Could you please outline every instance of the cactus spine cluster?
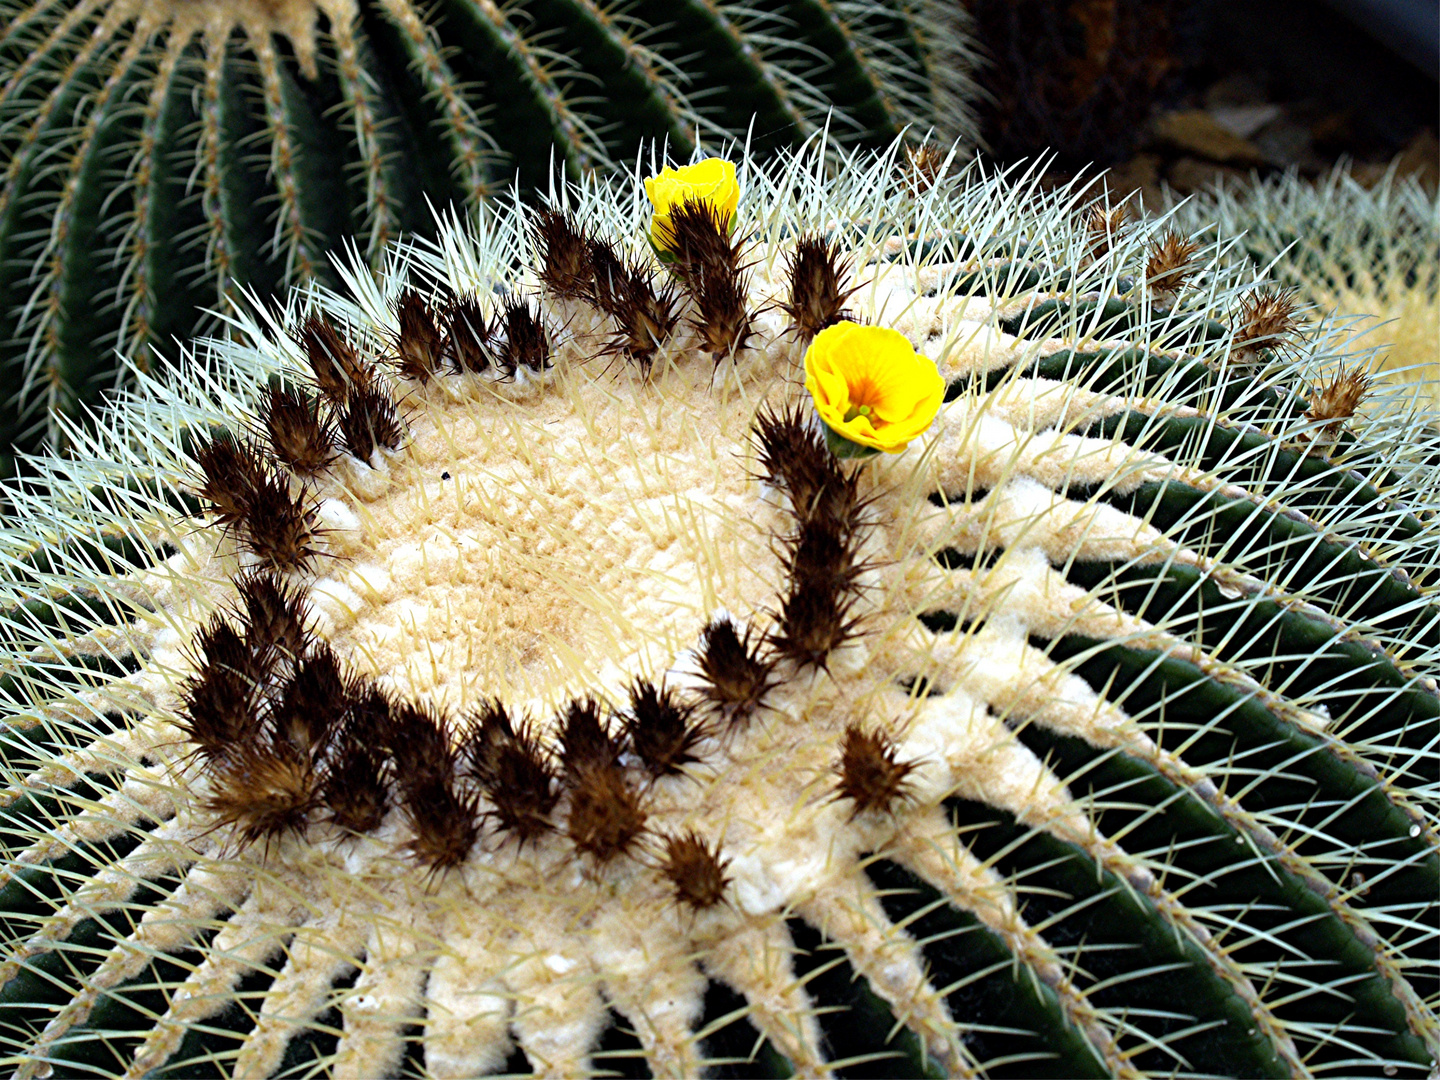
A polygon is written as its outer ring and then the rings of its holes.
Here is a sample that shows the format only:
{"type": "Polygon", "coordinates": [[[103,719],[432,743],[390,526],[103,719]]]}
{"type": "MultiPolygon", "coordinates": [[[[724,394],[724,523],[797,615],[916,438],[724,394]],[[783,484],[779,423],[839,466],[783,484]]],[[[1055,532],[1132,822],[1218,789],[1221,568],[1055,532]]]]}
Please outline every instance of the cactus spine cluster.
{"type": "Polygon", "coordinates": [[[798,154],[765,171],[743,161],[736,233],[694,226],[668,269],[652,261],[643,206],[629,185],[594,180],[393,252],[378,279],[357,258],[337,293],[315,286],[241,321],[241,339],[202,346],[168,385],[143,377],[100,431],[70,430],[82,453],[46,462],[44,492],[19,488],[3,543],[6,724],[1,1055],[17,1075],[711,1075],[1426,1076],[1437,1053],[1437,561],[1433,435],[1406,416],[1321,415],[1307,398],[1318,339],[1224,254],[1011,177],[905,166],[894,150],[828,170],[822,155],[798,154]],[[949,388],[933,428],[901,453],[843,462],[829,453],[800,383],[807,338],[845,317],[896,328],[936,363],[949,388]]]}
{"type": "Polygon", "coordinates": [[[517,182],[528,191],[558,159],[573,175],[630,162],[640,139],[665,139],[676,152],[749,131],[756,152],[796,143],[824,126],[841,139],[881,146],[907,125],[951,138],[970,134],[970,55],[961,9],[927,0],[892,5],[863,0],[789,0],[760,7],[724,2],[606,4],[585,0],[499,4],[481,0],[0,0],[0,384],[0,476],[14,470],[11,445],[33,450],[61,415],[75,417],[128,377],[116,351],[143,367],[160,365],[245,288],[263,297],[315,280],[337,285],[330,259],[352,241],[373,258],[405,232],[433,234],[432,206],[477,205],[517,182]]]}

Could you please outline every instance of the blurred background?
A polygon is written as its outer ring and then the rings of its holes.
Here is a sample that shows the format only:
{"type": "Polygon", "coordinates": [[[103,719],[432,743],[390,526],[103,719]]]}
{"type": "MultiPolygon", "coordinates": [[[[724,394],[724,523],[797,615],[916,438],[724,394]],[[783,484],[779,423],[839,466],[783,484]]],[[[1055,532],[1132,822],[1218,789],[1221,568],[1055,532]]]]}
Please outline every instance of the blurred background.
{"type": "Polygon", "coordinates": [[[1290,169],[1313,179],[1347,158],[1361,183],[1376,183],[1392,161],[1401,174],[1415,176],[1433,194],[1440,172],[1437,10],[1433,0],[989,0],[966,0],[985,61],[976,77],[987,98],[979,107],[982,138],[989,154],[1005,163],[1054,149],[1056,180],[1109,167],[1111,190],[1139,190],[1148,207],[1160,205],[1162,181],[1181,194],[1290,169]]]}

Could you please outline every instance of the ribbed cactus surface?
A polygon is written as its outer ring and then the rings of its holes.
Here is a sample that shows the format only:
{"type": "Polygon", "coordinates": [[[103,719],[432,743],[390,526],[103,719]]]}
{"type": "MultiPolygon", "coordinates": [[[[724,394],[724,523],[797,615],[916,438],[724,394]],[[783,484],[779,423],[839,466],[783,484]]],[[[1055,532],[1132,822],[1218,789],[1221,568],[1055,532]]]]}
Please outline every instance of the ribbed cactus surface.
{"type": "Polygon", "coordinates": [[[394,254],[378,279],[357,259],[338,293],[314,289],[242,321],[242,339],[202,348],[168,384],[145,377],[98,432],[72,431],[80,453],[46,463],[44,491],[12,491],[17,513],[5,532],[3,1063],[18,1075],[1323,1076],[1427,1076],[1437,1055],[1437,635],[1434,435],[1403,415],[1353,416],[1353,383],[1314,386],[1306,372],[1327,346],[1217,250],[976,168],[942,179],[883,155],[833,170],[805,155],[763,171],[743,164],[736,229],[656,265],[635,189],[594,180],[545,211],[507,210],[394,254]],[[837,319],[892,328],[934,361],[948,388],[933,426],[901,452],[843,461],[830,453],[802,382],[809,339],[837,319]]]}
{"type": "Polygon", "coordinates": [[[756,152],[795,143],[825,124],[841,139],[883,144],[906,124],[952,137],[968,133],[969,47],[958,8],[928,0],[893,5],[861,0],[777,0],[756,5],[697,0],[604,4],[589,0],[440,0],[0,0],[0,455],[8,476],[12,443],[29,450],[54,429],[54,415],[75,416],[129,376],[119,356],[144,369],[161,363],[247,289],[263,297],[315,279],[336,284],[330,260],[352,241],[371,257],[407,230],[432,235],[432,206],[469,205],[545,180],[553,158],[572,173],[630,163],[640,139],[663,139],[684,156],[694,144],[750,135],[756,152]]]}

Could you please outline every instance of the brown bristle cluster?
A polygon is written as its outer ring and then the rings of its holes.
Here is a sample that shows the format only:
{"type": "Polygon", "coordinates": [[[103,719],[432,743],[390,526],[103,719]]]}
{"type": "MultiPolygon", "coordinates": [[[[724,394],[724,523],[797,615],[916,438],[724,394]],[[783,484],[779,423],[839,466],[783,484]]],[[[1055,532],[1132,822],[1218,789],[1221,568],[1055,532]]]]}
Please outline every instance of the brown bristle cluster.
{"type": "Polygon", "coordinates": [[[855,723],[847,727],[843,739],[840,759],[835,767],[840,779],[836,785],[836,797],[849,799],[853,802],[852,819],[861,812],[874,811],[888,812],[906,795],[909,774],[915,769],[915,763],[898,761],[897,749],[892,739],[883,732],[867,732],[855,723]]]}
{"type": "Polygon", "coordinates": [[[343,446],[357,459],[368,463],[377,448],[399,449],[404,443],[403,429],[393,401],[388,394],[378,388],[362,388],[354,391],[339,412],[338,425],[343,446]]]}
{"type": "Polygon", "coordinates": [[[216,761],[211,771],[212,786],[204,802],[205,808],[221,825],[233,825],[242,844],[271,839],[287,833],[304,834],[317,801],[317,776],[314,759],[285,741],[271,738],[266,730],[259,736],[240,743],[229,753],[216,761]]]}
{"type": "Polygon", "coordinates": [[[389,696],[375,684],[356,680],[349,688],[343,717],[334,736],[334,751],[327,762],[319,787],[320,800],[328,812],[329,820],[338,827],[357,833],[366,833],[379,827],[390,805],[389,784],[389,756],[384,748],[394,728],[394,708],[389,696]]]}
{"type": "Polygon", "coordinates": [[[227,618],[218,615],[201,629],[194,642],[194,672],[184,683],[179,723],[186,735],[206,758],[217,758],[250,733],[258,722],[258,710],[273,663],[268,651],[254,648],[243,633],[227,618]]]}
{"type": "Polygon", "coordinates": [[[1128,214],[1127,206],[1123,203],[1115,207],[1093,206],[1086,212],[1083,221],[1086,243],[1086,262],[1096,262],[1102,260],[1111,252],[1125,224],[1128,214]]]}
{"type": "Polygon", "coordinates": [[[1255,362],[1266,351],[1285,352],[1290,346],[1290,338],[1299,330],[1301,323],[1297,317],[1298,299],[1294,289],[1262,288],[1244,297],[1235,319],[1235,331],[1231,357],[1238,363],[1255,362]]]}
{"type": "Polygon", "coordinates": [[[1308,399],[1308,409],[1304,417],[1310,421],[1322,424],[1321,433],[1324,438],[1332,441],[1340,435],[1346,421],[1354,416],[1358,407],[1371,388],[1371,379],[1362,371],[1342,368],[1327,384],[1315,387],[1308,399]]]}
{"type": "Polygon", "coordinates": [[[505,299],[496,322],[495,343],[492,350],[497,367],[509,377],[520,367],[538,373],[550,368],[551,346],[550,337],[539,312],[520,296],[510,296],[505,299]]]}
{"type": "Polygon", "coordinates": [[[447,718],[411,701],[399,701],[393,704],[389,748],[393,760],[399,805],[414,835],[407,848],[418,861],[438,872],[463,863],[479,834],[480,813],[477,796],[459,786],[459,753],[450,734],[447,718]]]}
{"type": "MultiPolygon", "coordinates": [[[[293,335],[305,353],[320,392],[334,410],[339,444],[361,461],[369,461],[378,446],[397,450],[403,443],[403,430],[393,401],[381,385],[375,369],[325,316],[312,314],[293,335]]],[[[406,348],[417,350],[422,339],[430,347],[432,329],[438,341],[438,332],[434,327],[434,313],[419,295],[407,289],[401,296],[396,310],[402,326],[397,342],[400,348],[402,371],[416,378],[423,377],[406,369],[406,348]]],[[[328,427],[329,421],[321,418],[321,424],[328,427]]]]}
{"type": "Polygon", "coordinates": [[[328,416],[322,414],[319,400],[299,390],[271,385],[260,403],[259,415],[264,436],[275,458],[299,476],[311,476],[334,462],[336,439],[334,428],[328,416]]]}
{"type": "Polygon", "coordinates": [[[661,868],[673,887],[678,900],[697,910],[712,907],[724,899],[724,893],[730,879],[724,873],[730,861],[720,859],[718,843],[713,850],[697,832],[690,830],[678,836],[667,836],[661,868]]]}
{"type": "Polygon", "coordinates": [[[780,305],[791,320],[791,328],[802,342],[807,342],[825,328],[848,318],[850,314],[844,307],[846,301],[859,287],[844,288],[844,282],[851,270],[849,257],[841,258],[838,244],[827,243],[821,236],[811,234],[800,236],[788,264],[790,280],[789,301],[780,305]]]}
{"type": "Polygon", "coordinates": [[[748,717],[761,703],[765,695],[776,683],[773,660],[762,655],[758,644],[752,644],[750,627],[742,635],[727,616],[709,622],[701,634],[697,656],[702,698],[718,710],[727,722],[733,724],[748,717]]]}
{"type": "Polygon", "coordinates": [[[846,474],[824,444],[823,437],[806,422],[797,405],[778,411],[766,409],[757,416],[755,431],[763,477],[787,492],[798,528],[782,540],[790,585],[782,600],[776,627],[767,639],[777,653],[802,667],[825,667],[830,653],[854,635],[859,621],[851,614],[857,598],[857,580],[863,567],[857,561],[863,503],[858,490],[858,472],[846,474]]]}
{"type": "Polygon", "coordinates": [[[346,400],[352,389],[370,388],[375,380],[374,369],[326,316],[313,313],[292,335],[304,353],[321,393],[333,404],[340,405],[346,400]]]}
{"type": "Polygon", "coordinates": [[[929,191],[942,176],[947,155],[941,147],[931,141],[918,145],[906,147],[902,169],[904,177],[913,191],[918,194],[929,191]]]}
{"type": "Polygon", "coordinates": [[[623,718],[624,731],[631,747],[653,779],[682,773],[685,765],[698,760],[692,752],[706,734],[703,724],[695,721],[693,707],[680,703],[670,689],[664,686],[657,687],[650,680],[638,679],[630,688],[630,708],[623,718]]]}
{"type": "Polygon", "coordinates": [[[239,526],[250,514],[251,494],[264,480],[266,471],[264,459],[253,445],[238,440],[228,432],[221,432],[199,444],[194,453],[201,480],[195,492],[208,503],[220,524],[229,527],[239,526]]]}
{"type": "Polygon", "coordinates": [[[280,662],[293,662],[306,653],[311,640],[311,633],[307,626],[308,612],[303,595],[274,574],[266,571],[247,573],[238,580],[237,587],[247,630],[247,644],[258,655],[280,662]]]}
{"type": "Polygon", "coordinates": [[[622,746],[605,730],[599,703],[592,697],[571,701],[561,728],[561,762],[564,781],[570,800],[566,831],[578,850],[603,863],[627,852],[643,832],[647,816],[640,804],[640,795],[628,781],[620,761],[622,746]]]}
{"type": "Polygon", "coordinates": [[[1145,279],[1154,296],[1158,299],[1171,303],[1195,273],[1194,260],[1200,248],[1197,243],[1171,230],[1167,230],[1160,240],[1152,247],[1145,266],[1145,279]]]}
{"type": "Polygon", "coordinates": [[[448,353],[456,370],[460,372],[481,373],[489,368],[491,361],[490,344],[495,330],[481,307],[478,298],[472,293],[457,298],[449,308],[447,332],[448,353]]]}
{"type": "Polygon", "coordinates": [[[559,299],[579,300],[592,298],[594,286],[594,269],[591,262],[590,241],[569,213],[547,208],[537,214],[535,228],[541,260],[539,277],[549,293],[559,299]]]}
{"type": "Polygon", "coordinates": [[[473,718],[461,749],[462,757],[492,805],[491,815],[501,829],[516,838],[521,846],[554,828],[549,817],[559,799],[556,774],[550,759],[529,724],[515,725],[503,705],[497,701],[486,702],[473,718]]]}
{"type": "Polygon", "coordinates": [[[674,266],[695,306],[696,314],[693,324],[701,339],[701,346],[717,364],[727,356],[733,358],[746,348],[754,331],[754,314],[748,306],[748,290],[740,264],[740,242],[732,243],[727,232],[706,203],[687,200],[673,211],[670,222],[673,235],[674,266]]]}
{"type": "Polygon", "coordinates": [[[211,784],[204,803],[220,824],[233,825],[242,844],[305,830],[318,803],[318,779],[338,722],[346,707],[347,691],[338,660],[328,646],[313,640],[304,625],[304,601],[267,573],[256,573],[241,580],[239,589],[244,621],[243,634],[225,616],[215,618],[199,636],[194,676],[186,683],[181,723],[207,761],[211,784]]]}
{"type": "Polygon", "coordinates": [[[196,460],[202,478],[197,493],[207,501],[220,523],[235,530],[244,546],[271,568],[282,570],[303,570],[319,552],[314,546],[315,530],[313,511],[305,496],[293,493],[288,477],[281,474],[254,443],[237,441],[228,434],[220,434],[197,447],[196,460]]]}
{"type": "Polygon", "coordinates": [[[395,307],[399,328],[395,338],[396,366],[403,376],[421,382],[430,380],[441,372],[446,347],[441,325],[445,320],[445,311],[432,307],[414,288],[406,288],[398,296],[395,307]]]}
{"type": "Polygon", "coordinates": [[[754,430],[761,479],[783,491],[790,501],[792,512],[799,522],[821,517],[843,523],[851,523],[862,508],[857,485],[858,473],[846,475],[825,444],[823,435],[809,419],[797,402],[779,408],[763,407],[757,415],[754,430]]]}
{"type": "Polygon", "coordinates": [[[669,282],[656,291],[654,274],[642,265],[620,261],[608,244],[596,243],[589,245],[594,269],[594,285],[590,298],[593,305],[610,317],[614,326],[613,334],[604,351],[624,356],[648,371],[657,350],[670,338],[680,318],[680,295],[676,286],[669,282]]]}

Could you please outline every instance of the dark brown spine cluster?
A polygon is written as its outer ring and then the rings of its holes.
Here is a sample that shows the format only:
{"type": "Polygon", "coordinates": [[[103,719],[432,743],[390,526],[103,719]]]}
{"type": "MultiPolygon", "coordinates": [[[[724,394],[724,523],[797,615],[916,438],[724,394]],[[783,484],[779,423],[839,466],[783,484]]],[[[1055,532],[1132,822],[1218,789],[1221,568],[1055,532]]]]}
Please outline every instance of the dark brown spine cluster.
{"type": "Polygon", "coordinates": [[[809,233],[800,237],[788,264],[790,281],[789,300],[780,306],[791,319],[791,328],[801,342],[808,342],[823,329],[851,317],[844,304],[859,287],[844,288],[844,284],[852,269],[849,257],[840,257],[839,243],[827,243],[823,237],[809,233]]]}
{"type": "Polygon", "coordinates": [[[657,351],[670,338],[680,318],[680,295],[675,285],[668,283],[656,291],[654,274],[645,267],[620,260],[609,245],[602,242],[593,242],[589,245],[594,273],[594,285],[588,300],[611,319],[615,330],[603,352],[622,355],[648,372],[657,351]]]}
{"type": "Polygon", "coordinates": [[[346,449],[359,460],[368,462],[377,448],[399,449],[404,443],[403,430],[397,410],[389,395],[379,388],[365,388],[354,391],[339,412],[338,425],[342,441],[346,449]]]}
{"type": "Polygon", "coordinates": [[[733,358],[746,348],[754,331],[754,314],[748,306],[748,290],[741,264],[741,241],[733,242],[707,203],[687,200],[672,212],[671,225],[676,271],[693,301],[696,313],[693,324],[701,340],[701,345],[716,364],[728,357],[733,358]]]}
{"type": "Polygon", "coordinates": [[[438,872],[463,863],[478,837],[480,826],[480,808],[477,794],[461,788],[459,771],[460,755],[451,736],[448,718],[416,703],[402,700],[393,704],[389,750],[392,757],[400,807],[414,835],[407,848],[418,861],[438,872]]]}
{"type": "Polygon", "coordinates": [[[693,751],[706,734],[703,724],[696,721],[693,707],[680,702],[672,691],[663,685],[659,687],[647,679],[637,679],[630,689],[630,708],[621,719],[630,745],[652,778],[681,774],[684,766],[698,760],[693,751]]]}
{"type": "Polygon", "coordinates": [[[201,629],[194,642],[194,671],[182,688],[181,728],[205,759],[217,759],[248,735],[257,723],[258,711],[271,670],[271,663],[266,651],[253,648],[245,635],[227,618],[218,615],[201,629]]]}
{"type": "Polygon", "coordinates": [[[1171,303],[1195,274],[1194,259],[1199,250],[1198,244],[1169,229],[1161,238],[1151,249],[1145,267],[1145,280],[1153,295],[1162,302],[1171,303]]]}
{"type": "Polygon", "coordinates": [[[518,840],[520,847],[554,828],[550,816],[559,799],[558,778],[551,761],[529,723],[514,724],[504,706],[499,701],[489,701],[473,716],[461,751],[463,759],[492,805],[490,814],[501,829],[518,840]]]}
{"type": "Polygon", "coordinates": [[[242,578],[239,589],[244,622],[243,633],[222,615],[209,624],[198,640],[195,672],[186,686],[182,723],[204,757],[211,782],[204,804],[219,823],[233,825],[243,844],[305,830],[317,804],[319,770],[328,753],[336,719],[344,712],[346,692],[338,661],[326,644],[314,642],[305,626],[303,600],[271,575],[260,573],[242,578]]]}
{"type": "Polygon", "coordinates": [[[561,731],[561,763],[564,782],[570,799],[566,830],[576,849],[602,863],[628,852],[643,832],[647,818],[639,793],[629,782],[620,761],[623,746],[605,729],[599,704],[593,697],[570,702],[561,731]]]}
{"type": "Polygon", "coordinates": [[[551,366],[551,344],[549,334],[538,310],[532,308],[529,302],[518,296],[506,297],[498,317],[493,350],[496,366],[508,377],[521,367],[536,373],[542,372],[551,366]]]}
{"type": "Polygon", "coordinates": [[[1237,363],[1252,363],[1262,358],[1263,353],[1269,351],[1283,353],[1291,347],[1291,340],[1302,325],[1297,317],[1298,299],[1294,289],[1260,288],[1242,299],[1234,321],[1235,330],[1231,356],[1237,363]]]}
{"type": "Polygon", "coordinates": [[[271,385],[260,403],[260,419],[265,438],[275,458],[299,476],[312,476],[325,468],[335,460],[336,434],[329,416],[322,413],[319,400],[299,390],[271,385]]]}
{"type": "Polygon", "coordinates": [[[293,493],[289,478],[278,471],[257,446],[222,433],[197,448],[196,459],[202,478],[197,493],[209,503],[219,522],[235,530],[241,543],[271,568],[289,571],[305,570],[316,555],[314,513],[305,495],[293,493]]]}
{"type": "Polygon", "coordinates": [[[373,683],[356,680],[350,685],[343,716],[334,737],[334,751],[326,763],[320,783],[320,799],[333,825],[361,835],[378,828],[390,806],[390,758],[385,748],[394,728],[394,707],[388,695],[373,683]]]}
{"type": "Polygon", "coordinates": [[[763,655],[759,645],[751,642],[752,634],[748,627],[743,636],[727,616],[708,622],[700,637],[697,660],[702,686],[700,693],[703,700],[716,709],[729,724],[733,725],[749,717],[762,702],[767,692],[777,684],[773,659],[763,655]]]}
{"type": "Polygon", "coordinates": [[[259,655],[267,657],[273,662],[292,663],[305,654],[312,636],[308,626],[308,610],[303,594],[272,573],[260,571],[247,574],[239,579],[237,585],[247,631],[247,644],[259,655]]]}
{"type": "Polygon", "coordinates": [[[363,359],[345,335],[324,315],[312,314],[291,334],[303,350],[320,391],[332,404],[339,405],[345,401],[352,389],[370,388],[376,379],[373,366],[363,359]]]}
{"type": "Polygon", "coordinates": [[[787,493],[797,525],[796,530],[782,539],[784,564],[789,576],[789,587],[782,599],[776,626],[767,639],[776,653],[802,667],[826,667],[830,653],[855,635],[859,621],[853,614],[861,565],[857,562],[864,502],[858,492],[858,473],[846,474],[817,431],[805,421],[797,405],[780,410],[762,410],[755,426],[762,475],[787,493]]]}
{"type": "Polygon", "coordinates": [[[491,342],[494,332],[494,327],[481,308],[478,298],[472,294],[466,294],[456,299],[449,309],[447,341],[449,355],[456,370],[460,372],[481,373],[488,369],[491,363],[491,342]]]}
{"type": "MultiPolygon", "coordinates": [[[[382,385],[374,367],[324,315],[311,315],[292,335],[302,347],[323,397],[334,411],[340,446],[361,461],[369,461],[378,446],[397,450],[403,443],[403,429],[394,403],[382,385]]],[[[431,330],[438,341],[434,323],[435,312],[411,289],[402,294],[396,310],[402,326],[397,342],[400,349],[402,371],[419,379],[423,376],[406,369],[406,349],[413,353],[412,359],[417,365],[433,344],[431,330]]],[[[320,417],[321,424],[328,426],[328,418],[320,417]]]]}
{"type": "Polygon", "coordinates": [[[665,837],[665,850],[660,867],[673,888],[677,899],[697,910],[709,908],[722,901],[729,879],[725,873],[730,861],[720,859],[718,844],[713,850],[697,832],[690,830],[681,835],[665,837]]]}
{"type": "Polygon", "coordinates": [[[547,291],[556,298],[570,300],[587,300],[593,297],[595,273],[590,254],[590,239],[568,212],[546,208],[539,211],[535,220],[536,238],[541,260],[539,276],[547,291]]]}
{"type": "Polygon", "coordinates": [[[440,373],[443,366],[446,347],[440,324],[445,320],[445,304],[438,308],[433,307],[415,289],[407,288],[397,297],[395,310],[399,328],[395,338],[396,366],[403,376],[421,382],[428,381],[440,373]]]}
{"type": "Polygon", "coordinates": [[[840,758],[836,766],[839,779],[836,785],[836,797],[850,799],[853,804],[851,819],[863,812],[872,811],[889,812],[907,795],[910,775],[916,763],[899,761],[895,743],[885,732],[867,731],[854,723],[845,729],[840,758]]]}

